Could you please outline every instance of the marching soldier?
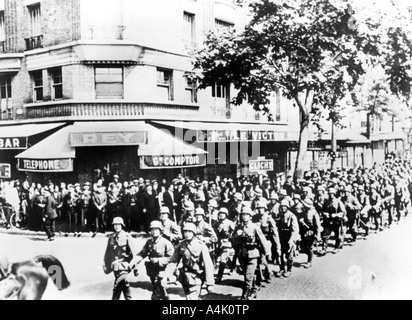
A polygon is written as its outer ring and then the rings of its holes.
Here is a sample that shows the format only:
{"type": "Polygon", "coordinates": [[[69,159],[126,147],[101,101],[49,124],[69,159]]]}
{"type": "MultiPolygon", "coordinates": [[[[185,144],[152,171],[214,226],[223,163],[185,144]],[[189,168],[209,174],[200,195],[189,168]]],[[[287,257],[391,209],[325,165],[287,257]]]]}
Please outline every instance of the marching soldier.
{"type": "MultiPolygon", "coordinates": [[[[162,223],[159,221],[153,221],[150,225],[150,230],[151,238],[148,239],[141,252],[133,260],[131,264],[134,267],[146,258],[150,259],[145,264],[147,273],[153,286],[152,300],[169,300],[169,296],[167,290],[167,282],[166,269],[174,252],[174,248],[171,242],[162,237],[163,227],[162,223]]],[[[135,268],[135,276],[137,270],[135,268]]]]}
{"type": "Polygon", "coordinates": [[[305,267],[309,269],[312,265],[313,255],[313,246],[316,241],[321,241],[321,229],[322,229],[319,215],[315,208],[312,200],[307,199],[303,201],[304,210],[299,218],[299,220],[301,237],[302,239],[300,244],[301,252],[308,255],[308,261],[305,267]]]}
{"type": "Polygon", "coordinates": [[[240,221],[240,217],[242,209],[242,204],[244,200],[244,197],[242,193],[235,193],[234,198],[234,203],[230,206],[229,211],[229,219],[234,222],[236,223],[240,221]]]}
{"type": "MultiPolygon", "coordinates": [[[[275,261],[281,257],[281,248],[277,226],[275,221],[269,214],[266,203],[261,202],[257,204],[257,208],[258,212],[253,218],[253,220],[260,228],[267,241],[271,244],[271,255],[273,260],[275,261]]],[[[268,264],[269,261],[267,261],[265,256],[261,256],[262,264],[264,267],[264,275],[266,282],[270,283],[270,274],[268,264]]]]}
{"type": "Polygon", "coordinates": [[[231,255],[234,256],[234,250],[231,241],[232,236],[235,229],[235,225],[232,221],[228,219],[229,211],[225,208],[221,208],[218,216],[218,220],[213,227],[218,239],[216,251],[217,262],[219,266],[218,270],[218,274],[216,280],[217,285],[222,282],[223,274],[229,259],[231,255]]]}
{"type": "Polygon", "coordinates": [[[325,202],[325,206],[323,210],[324,222],[325,233],[323,238],[324,244],[324,253],[327,249],[327,243],[330,237],[332,232],[335,234],[336,240],[335,249],[334,253],[337,253],[339,249],[343,249],[343,244],[345,232],[345,228],[346,212],[345,206],[340,199],[336,197],[337,190],[331,187],[328,191],[329,195],[329,199],[325,202]]]}
{"type": "Polygon", "coordinates": [[[352,235],[352,238],[353,242],[356,242],[358,233],[358,229],[360,217],[360,212],[362,209],[362,207],[357,198],[351,194],[352,190],[351,186],[346,186],[344,195],[341,199],[341,200],[345,206],[346,211],[348,220],[348,228],[352,235]]]}
{"type": "Polygon", "coordinates": [[[170,209],[167,207],[162,207],[160,211],[160,220],[162,224],[163,228],[163,237],[168,240],[174,245],[176,245],[182,240],[182,236],[180,227],[174,222],[169,218],[170,214],[170,209]]]}
{"type": "Polygon", "coordinates": [[[268,205],[269,214],[270,214],[275,221],[277,221],[279,217],[279,205],[280,207],[279,201],[278,203],[279,197],[278,195],[274,190],[271,194],[270,198],[270,202],[268,205]]]}
{"type": "MultiPolygon", "coordinates": [[[[395,190],[393,186],[391,184],[391,179],[387,178],[383,180],[384,182],[382,186],[381,192],[381,196],[384,210],[388,211],[388,225],[389,229],[392,224],[393,220],[393,212],[395,201],[395,190]]],[[[380,232],[381,231],[383,230],[383,225],[379,227],[380,232]]]]}
{"type": "Polygon", "coordinates": [[[300,240],[299,227],[298,221],[296,216],[289,210],[289,203],[287,200],[283,200],[280,204],[280,218],[277,224],[278,228],[281,247],[280,267],[280,271],[276,276],[278,277],[282,276],[286,278],[290,277],[292,271],[293,263],[296,253],[296,243],[300,240]]]}
{"type": "Polygon", "coordinates": [[[383,231],[382,206],[382,201],[381,197],[378,192],[376,186],[371,186],[371,195],[369,196],[370,208],[369,214],[372,219],[372,223],[374,223],[376,232],[381,231],[383,231]]]}
{"type": "Polygon", "coordinates": [[[197,230],[197,237],[206,244],[209,248],[210,249],[212,249],[213,244],[217,242],[217,237],[212,227],[205,220],[204,222],[205,215],[205,211],[201,208],[197,208],[195,211],[195,216],[196,220],[195,223],[197,230]]]}
{"type": "Polygon", "coordinates": [[[234,232],[233,239],[236,244],[237,242],[238,258],[245,278],[245,282],[242,295],[242,300],[249,300],[252,296],[256,297],[258,289],[256,285],[255,274],[258,267],[258,261],[261,254],[259,249],[264,250],[265,256],[270,256],[270,251],[265,243],[266,241],[265,237],[259,227],[252,222],[252,210],[248,207],[244,207],[242,211],[242,223],[239,224],[234,232]]]}
{"type": "Polygon", "coordinates": [[[115,232],[109,237],[103,265],[104,272],[107,274],[114,272],[115,279],[112,300],[120,300],[122,292],[126,300],[131,300],[132,298],[130,286],[127,280],[127,277],[131,269],[130,267],[130,263],[136,255],[137,251],[132,238],[130,234],[126,233],[123,229],[125,226],[123,219],[119,217],[113,219],[113,223],[112,223],[115,232]]]}
{"type": "Polygon", "coordinates": [[[183,230],[184,240],[177,246],[168,266],[166,274],[170,277],[175,273],[184,290],[187,300],[199,300],[203,283],[206,283],[209,294],[213,292],[214,282],[214,267],[207,246],[196,237],[197,232],[196,227],[193,223],[188,223],[184,225],[183,230]]]}
{"type": "MultiPolygon", "coordinates": [[[[369,233],[370,225],[370,212],[371,208],[370,204],[370,200],[368,196],[365,192],[365,190],[364,186],[359,186],[358,189],[358,195],[357,197],[360,204],[362,208],[360,214],[360,225],[365,231],[365,238],[368,237],[369,233]]],[[[376,191],[376,186],[375,189],[376,191]]]]}

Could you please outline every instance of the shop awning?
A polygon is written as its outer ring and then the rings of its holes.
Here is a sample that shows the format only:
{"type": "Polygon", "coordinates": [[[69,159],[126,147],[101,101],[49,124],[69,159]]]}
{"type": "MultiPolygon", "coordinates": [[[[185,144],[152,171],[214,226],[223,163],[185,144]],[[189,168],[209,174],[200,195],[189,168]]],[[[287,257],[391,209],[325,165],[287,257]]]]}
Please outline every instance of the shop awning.
{"type": "Polygon", "coordinates": [[[141,169],[168,169],[175,168],[198,167],[206,165],[206,151],[202,149],[184,142],[181,138],[174,136],[171,132],[151,126],[149,134],[148,144],[140,146],[138,150],[138,154],[140,158],[141,169]]]}
{"type": "Polygon", "coordinates": [[[242,142],[255,141],[259,142],[272,141],[284,142],[289,141],[295,141],[299,140],[299,132],[292,130],[287,125],[269,124],[230,123],[195,122],[180,122],[154,121],[153,123],[158,125],[179,128],[196,132],[198,142],[242,142]]]}
{"type": "Polygon", "coordinates": [[[186,143],[165,130],[159,129],[142,121],[117,122],[109,121],[107,122],[77,122],[61,129],[47,138],[17,156],[19,160],[19,170],[34,172],[68,172],[73,171],[73,160],[76,156],[76,147],[115,146],[139,146],[138,153],[143,169],[180,168],[202,166],[206,165],[206,151],[186,143]]]}
{"type": "Polygon", "coordinates": [[[27,142],[27,138],[38,134],[50,131],[56,129],[65,125],[67,123],[53,123],[51,124],[31,124],[23,125],[1,126],[0,129],[0,150],[8,149],[6,150],[14,149],[16,150],[27,149],[28,145],[27,142]]]}
{"type": "Polygon", "coordinates": [[[75,148],[69,144],[68,136],[72,127],[70,126],[62,129],[20,154],[16,157],[19,161],[18,168],[20,171],[35,172],[73,172],[73,159],[76,157],[75,148]]]}

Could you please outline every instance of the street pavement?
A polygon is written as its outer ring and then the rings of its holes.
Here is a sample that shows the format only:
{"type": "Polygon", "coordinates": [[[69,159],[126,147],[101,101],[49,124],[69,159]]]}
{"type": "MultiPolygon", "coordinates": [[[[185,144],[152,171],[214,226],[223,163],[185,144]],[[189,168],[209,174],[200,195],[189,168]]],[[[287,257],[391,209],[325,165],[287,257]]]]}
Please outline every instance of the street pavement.
{"type": "MultiPolygon", "coordinates": [[[[387,299],[412,299],[412,218],[408,218],[399,224],[378,234],[372,233],[367,240],[360,239],[354,246],[346,245],[342,251],[337,254],[330,253],[324,257],[315,257],[313,267],[308,269],[299,266],[307,260],[305,255],[300,255],[295,264],[292,277],[288,279],[272,278],[272,282],[261,289],[257,299],[270,300],[317,300],[330,299],[334,300],[387,299]]],[[[113,282],[113,275],[105,275],[102,270],[102,261],[107,242],[106,238],[57,238],[55,242],[45,242],[44,237],[38,236],[31,237],[5,234],[0,233],[0,254],[5,254],[13,261],[27,260],[39,254],[52,254],[62,261],[72,285],[68,290],[60,292],[50,283],[43,299],[48,300],[110,300],[113,282]]],[[[237,300],[241,296],[242,277],[235,272],[233,275],[226,274],[223,283],[215,287],[216,293],[208,295],[203,290],[203,298],[209,300],[237,300]]],[[[144,262],[140,266],[140,275],[136,278],[130,275],[133,297],[138,300],[149,300],[151,284],[144,271],[144,262]]],[[[171,285],[170,291],[172,300],[185,300],[180,285],[171,285]]],[[[144,245],[144,239],[134,239],[140,249],[144,245]]],[[[279,267],[272,267],[273,271],[277,271],[279,267]]]]}

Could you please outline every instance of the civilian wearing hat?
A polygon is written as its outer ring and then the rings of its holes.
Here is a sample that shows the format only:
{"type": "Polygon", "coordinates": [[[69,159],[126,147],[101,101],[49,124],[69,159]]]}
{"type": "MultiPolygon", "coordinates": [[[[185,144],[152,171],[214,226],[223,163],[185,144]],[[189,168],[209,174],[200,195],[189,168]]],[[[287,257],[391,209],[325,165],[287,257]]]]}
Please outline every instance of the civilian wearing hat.
{"type": "Polygon", "coordinates": [[[184,208],[183,209],[184,213],[181,220],[179,224],[180,228],[183,229],[185,224],[187,223],[191,223],[195,224],[196,220],[195,215],[195,207],[193,202],[192,202],[189,201],[184,204],[184,208]]]}
{"type": "Polygon", "coordinates": [[[302,253],[307,254],[308,258],[308,261],[305,267],[309,269],[312,265],[313,255],[313,248],[315,241],[321,241],[321,232],[322,230],[319,213],[315,210],[313,200],[307,199],[303,201],[304,209],[302,213],[298,218],[301,238],[300,248],[302,253]]]}
{"type": "Polygon", "coordinates": [[[183,229],[184,240],[177,246],[166,270],[167,277],[171,277],[175,273],[184,290],[187,300],[199,300],[202,286],[205,282],[209,293],[213,292],[214,282],[214,267],[208,248],[202,241],[197,238],[196,233],[197,233],[196,226],[192,223],[187,223],[183,229]],[[177,269],[178,265],[182,268],[177,269]]]}
{"type": "MultiPolygon", "coordinates": [[[[163,236],[164,228],[162,222],[158,221],[152,221],[150,225],[150,231],[151,237],[146,242],[143,248],[137,256],[136,256],[131,263],[133,269],[142,261],[147,258],[149,259],[145,264],[147,274],[151,281],[152,285],[152,293],[151,300],[170,300],[167,290],[167,282],[166,269],[174,253],[174,247],[172,243],[163,236]]],[[[162,211],[165,213],[167,208],[162,211]]]]}
{"type": "Polygon", "coordinates": [[[157,219],[159,214],[159,203],[156,197],[157,196],[154,190],[153,189],[152,185],[148,185],[147,184],[146,189],[143,193],[142,197],[143,205],[143,211],[145,230],[147,231],[149,230],[150,222],[157,219]]]}
{"type": "Polygon", "coordinates": [[[341,199],[341,200],[345,206],[346,211],[347,215],[348,225],[348,230],[350,234],[351,232],[353,242],[356,242],[358,233],[358,229],[360,221],[360,211],[362,210],[362,206],[356,197],[352,195],[352,190],[351,186],[346,186],[345,191],[345,195],[341,199]]]}
{"type": "Polygon", "coordinates": [[[55,237],[55,222],[58,216],[57,213],[57,202],[48,189],[46,190],[45,188],[45,192],[46,204],[44,212],[43,221],[47,237],[48,237],[47,241],[54,241],[55,237]]]}
{"type": "Polygon", "coordinates": [[[104,232],[107,228],[106,214],[107,200],[108,202],[107,194],[104,189],[102,185],[98,184],[97,189],[93,192],[92,197],[92,204],[91,217],[88,222],[90,230],[92,230],[104,232]]]}
{"type": "Polygon", "coordinates": [[[176,221],[175,214],[175,210],[178,206],[176,201],[175,198],[176,198],[175,187],[173,183],[169,184],[167,188],[168,188],[163,194],[163,205],[169,209],[169,218],[174,221],[176,221]]]}
{"type": "Polygon", "coordinates": [[[106,274],[114,273],[115,279],[112,300],[120,300],[121,294],[123,293],[125,300],[131,300],[132,298],[130,287],[127,278],[132,266],[131,263],[137,252],[136,246],[134,241],[130,234],[126,233],[123,229],[125,225],[123,219],[119,217],[113,219],[112,224],[115,232],[109,236],[108,243],[104,257],[103,269],[106,274]]]}
{"type": "Polygon", "coordinates": [[[81,216],[81,224],[84,229],[87,225],[87,221],[89,217],[89,210],[92,194],[90,190],[90,186],[91,186],[90,182],[86,182],[83,187],[83,191],[79,194],[79,200],[81,216]]]}
{"type": "Polygon", "coordinates": [[[242,296],[242,300],[250,300],[251,296],[256,296],[258,289],[255,279],[255,275],[261,253],[258,249],[262,248],[264,256],[270,256],[271,253],[266,244],[266,239],[261,230],[257,225],[252,222],[253,211],[248,207],[244,207],[242,211],[242,223],[238,224],[234,232],[233,239],[236,246],[237,256],[244,274],[244,283],[242,296]]]}
{"type": "Polygon", "coordinates": [[[335,253],[343,247],[344,236],[346,229],[345,223],[346,215],[346,210],[345,206],[340,199],[336,197],[337,190],[334,188],[329,188],[328,193],[329,197],[325,202],[324,208],[322,213],[323,215],[323,231],[322,235],[323,247],[323,254],[326,254],[328,246],[328,242],[333,231],[336,240],[335,245],[335,253]]]}
{"type": "Polygon", "coordinates": [[[75,186],[71,184],[67,187],[69,191],[63,200],[63,205],[68,216],[69,221],[69,225],[70,231],[75,232],[76,235],[79,230],[78,211],[78,206],[79,196],[75,190],[75,186]]]}
{"type": "Polygon", "coordinates": [[[162,207],[160,211],[160,220],[163,226],[163,236],[173,244],[176,245],[182,240],[182,236],[181,229],[176,223],[169,218],[170,216],[170,211],[168,207],[162,207]]]}
{"type": "Polygon", "coordinates": [[[289,209],[289,202],[286,200],[282,200],[280,204],[280,217],[277,223],[281,248],[280,266],[280,270],[276,277],[282,276],[286,278],[290,277],[292,271],[293,263],[296,253],[296,244],[300,239],[299,228],[299,224],[297,218],[289,209]]]}
{"type": "Polygon", "coordinates": [[[218,240],[217,244],[216,253],[216,260],[219,265],[217,278],[216,279],[217,284],[222,282],[223,274],[229,260],[230,256],[234,256],[234,252],[231,241],[232,236],[235,229],[235,225],[232,221],[228,219],[229,211],[225,208],[220,208],[218,216],[218,221],[212,226],[215,232],[218,240]]]}
{"type": "Polygon", "coordinates": [[[257,204],[261,202],[266,204],[267,206],[268,201],[267,199],[263,197],[263,191],[260,189],[256,189],[255,192],[255,198],[252,202],[252,210],[256,210],[257,208],[257,204]]]}

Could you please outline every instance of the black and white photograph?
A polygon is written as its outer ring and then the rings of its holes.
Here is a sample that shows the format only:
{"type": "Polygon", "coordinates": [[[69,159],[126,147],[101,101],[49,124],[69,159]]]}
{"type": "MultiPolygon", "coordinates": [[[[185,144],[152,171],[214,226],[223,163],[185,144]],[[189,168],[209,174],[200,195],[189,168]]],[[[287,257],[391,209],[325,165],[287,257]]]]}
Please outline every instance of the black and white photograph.
{"type": "Polygon", "coordinates": [[[219,315],[251,316],[251,301],[364,300],[412,300],[412,1],[401,0],[0,0],[0,300],[101,300],[164,301],[154,315],[195,317],[219,315]],[[202,309],[191,300],[211,302],[202,309]]]}

